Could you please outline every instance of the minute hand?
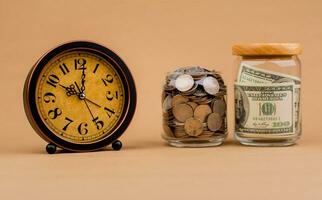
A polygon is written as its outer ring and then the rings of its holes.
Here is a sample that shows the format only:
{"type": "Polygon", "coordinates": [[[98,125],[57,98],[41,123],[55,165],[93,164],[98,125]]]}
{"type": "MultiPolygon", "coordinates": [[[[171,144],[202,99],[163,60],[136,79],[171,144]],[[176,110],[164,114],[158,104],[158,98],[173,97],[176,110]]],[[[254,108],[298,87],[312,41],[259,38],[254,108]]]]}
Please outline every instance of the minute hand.
{"type": "Polygon", "coordinates": [[[85,79],[86,75],[85,72],[86,68],[84,65],[82,69],[81,84],[81,93],[84,93],[85,89],[85,79]]]}

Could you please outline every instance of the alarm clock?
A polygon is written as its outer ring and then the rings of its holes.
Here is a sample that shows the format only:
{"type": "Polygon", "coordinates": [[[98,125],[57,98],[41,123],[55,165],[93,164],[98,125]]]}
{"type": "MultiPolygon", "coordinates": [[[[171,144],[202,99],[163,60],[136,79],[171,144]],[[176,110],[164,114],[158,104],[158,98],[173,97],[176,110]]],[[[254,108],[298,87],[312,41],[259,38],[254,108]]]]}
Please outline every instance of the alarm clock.
{"type": "Polygon", "coordinates": [[[31,69],[26,80],[23,94],[25,111],[28,119],[35,132],[39,134],[48,144],[46,147],[47,152],[51,154],[56,152],[57,147],[71,151],[92,151],[100,149],[112,144],[114,150],[121,150],[122,144],[118,139],[124,132],[130,123],[135,111],[136,103],[136,91],[134,81],[129,69],[119,56],[109,49],[101,45],[92,42],[82,41],[76,41],[61,45],[51,50],[42,56],[31,69]]]}

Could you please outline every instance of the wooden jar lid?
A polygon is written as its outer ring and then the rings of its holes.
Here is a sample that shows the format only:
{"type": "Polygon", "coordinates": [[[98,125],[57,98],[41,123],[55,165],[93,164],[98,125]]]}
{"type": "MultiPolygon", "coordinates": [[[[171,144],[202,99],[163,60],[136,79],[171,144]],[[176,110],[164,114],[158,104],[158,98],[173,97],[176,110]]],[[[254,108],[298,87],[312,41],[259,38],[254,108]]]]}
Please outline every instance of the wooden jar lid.
{"type": "Polygon", "coordinates": [[[301,44],[297,43],[245,43],[243,44],[237,44],[233,45],[232,49],[233,55],[247,56],[266,55],[296,55],[301,54],[302,50],[301,44]]]}

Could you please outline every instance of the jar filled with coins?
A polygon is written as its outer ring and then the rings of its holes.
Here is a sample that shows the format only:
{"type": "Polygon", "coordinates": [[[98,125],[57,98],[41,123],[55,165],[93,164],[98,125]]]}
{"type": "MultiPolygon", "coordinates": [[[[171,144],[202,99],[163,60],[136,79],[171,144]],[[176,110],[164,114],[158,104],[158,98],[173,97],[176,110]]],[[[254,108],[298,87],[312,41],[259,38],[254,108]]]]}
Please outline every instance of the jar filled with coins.
{"type": "Polygon", "coordinates": [[[186,67],[184,68],[180,68],[168,74],[163,89],[162,99],[163,121],[163,137],[170,145],[178,147],[197,147],[216,146],[222,144],[227,135],[226,102],[226,87],[222,78],[216,71],[212,71],[199,67],[186,67]]]}
{"type": "Polygon", "coordinates": [[[258,146],[285,146],[294,144],[299,138],[301,134],[301,111],[300,102],[301,80],[301,64],[298,57],[302,49],[299,43],[257,43],[255,44],[238,44],[233,46],[232,50],[234,55],[237,55],[235,70],[235,138],[241,143],[245,145],[258,146]]]}

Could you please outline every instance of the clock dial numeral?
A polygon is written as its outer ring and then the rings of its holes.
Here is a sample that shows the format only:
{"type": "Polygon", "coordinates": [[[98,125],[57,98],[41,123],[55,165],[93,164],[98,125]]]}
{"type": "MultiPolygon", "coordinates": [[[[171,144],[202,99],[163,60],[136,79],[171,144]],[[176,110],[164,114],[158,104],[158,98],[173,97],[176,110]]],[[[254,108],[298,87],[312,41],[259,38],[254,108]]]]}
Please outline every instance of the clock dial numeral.
{"type": "Polygon", "coordinates": [[[98,119],[100,118],[97,117],[92,120],[95,124],[97,129],[100,130],[104,127],[104,122],[98,119]]]}
{"type": "Polygon", "coordinates": [[[96,64],[95,69],[94,67],[93,73],[95,74],[99,66],[99,64],[96,64]]]}
{"type": "Polygon", "coordinates": [[[78,128],[78,133],[81,135],[86,135],[88,133],[88,129],[86,127],[89,125],[87,123],[83,122],[81,124],[80,123],[78,127],[77,130],[78,128]]]}
{"type": "Polygon", "coordinates": [[[70,72],[68,68],[64,62],[63,64],[59,65],[59,67],[63,74],[65,75],[70,72]]]}
{"type": "Polygon", "coordinates": [[[115,114],[115,111],[112,109],[110,109],[106,107],[104,109],[106,112],[109,118],[114,114],[115,114]]]}
{"type": "Polygon", "coordinates": [[[56,97],[53,93],[49,92],[47,92],[46,94],[45,92],[43,99],[45,103],[51,103],[49,102],[55,103],[56,101],[56,97]]]}
{"type": "Polygon", "coordinates": [[[65,117],[65,120],[69,122],[64,126],[62,130],[66,131],[68,127],[73,121],[74,120],[67,118],[69,117],[65,117]]]}
{"type": "Polygon", "coordinates": [[[118,91],[115,91],[115,97],[118,101],[118,91]]]}
{"type": "Polygon", "coordinates": [[[107,91],[106,96],[107,100],[112,101],[114,98],[115,96],[115,99],[118,99],[118,91],[115,91],[114,95],[111,91],[107,91]]]}
{"type": "Polygon", "coordinates": [[[59,77],[57,75],[53,74],[52,74],[48,77],[47,84],[48,84],[56,88],[58,83],[59,83],[59,77]]]}
{"type": "Polygon", "coordinates": [[[85,64],[86,64],[86,60],[83,58],[79,58],[74,60],[75,70],[81,70],[86,69],[85,64]]]}
{"type": "Polygon", "coordinates": [[[109,83],[113,83],[113,79],[114,80],[112,75],[111,74],[107,74],[106,77],[107,78],[102,78],[102,80],[105,86],[109,85],[107,84],[109,83]]]}
{"type": "Polygon", "coordinates": [[[48,111],[48,115],[50,119],[55,119],[62,114],[62,110],[58,108],[54,108],[56,109],[50,110],[48,111]]]}

